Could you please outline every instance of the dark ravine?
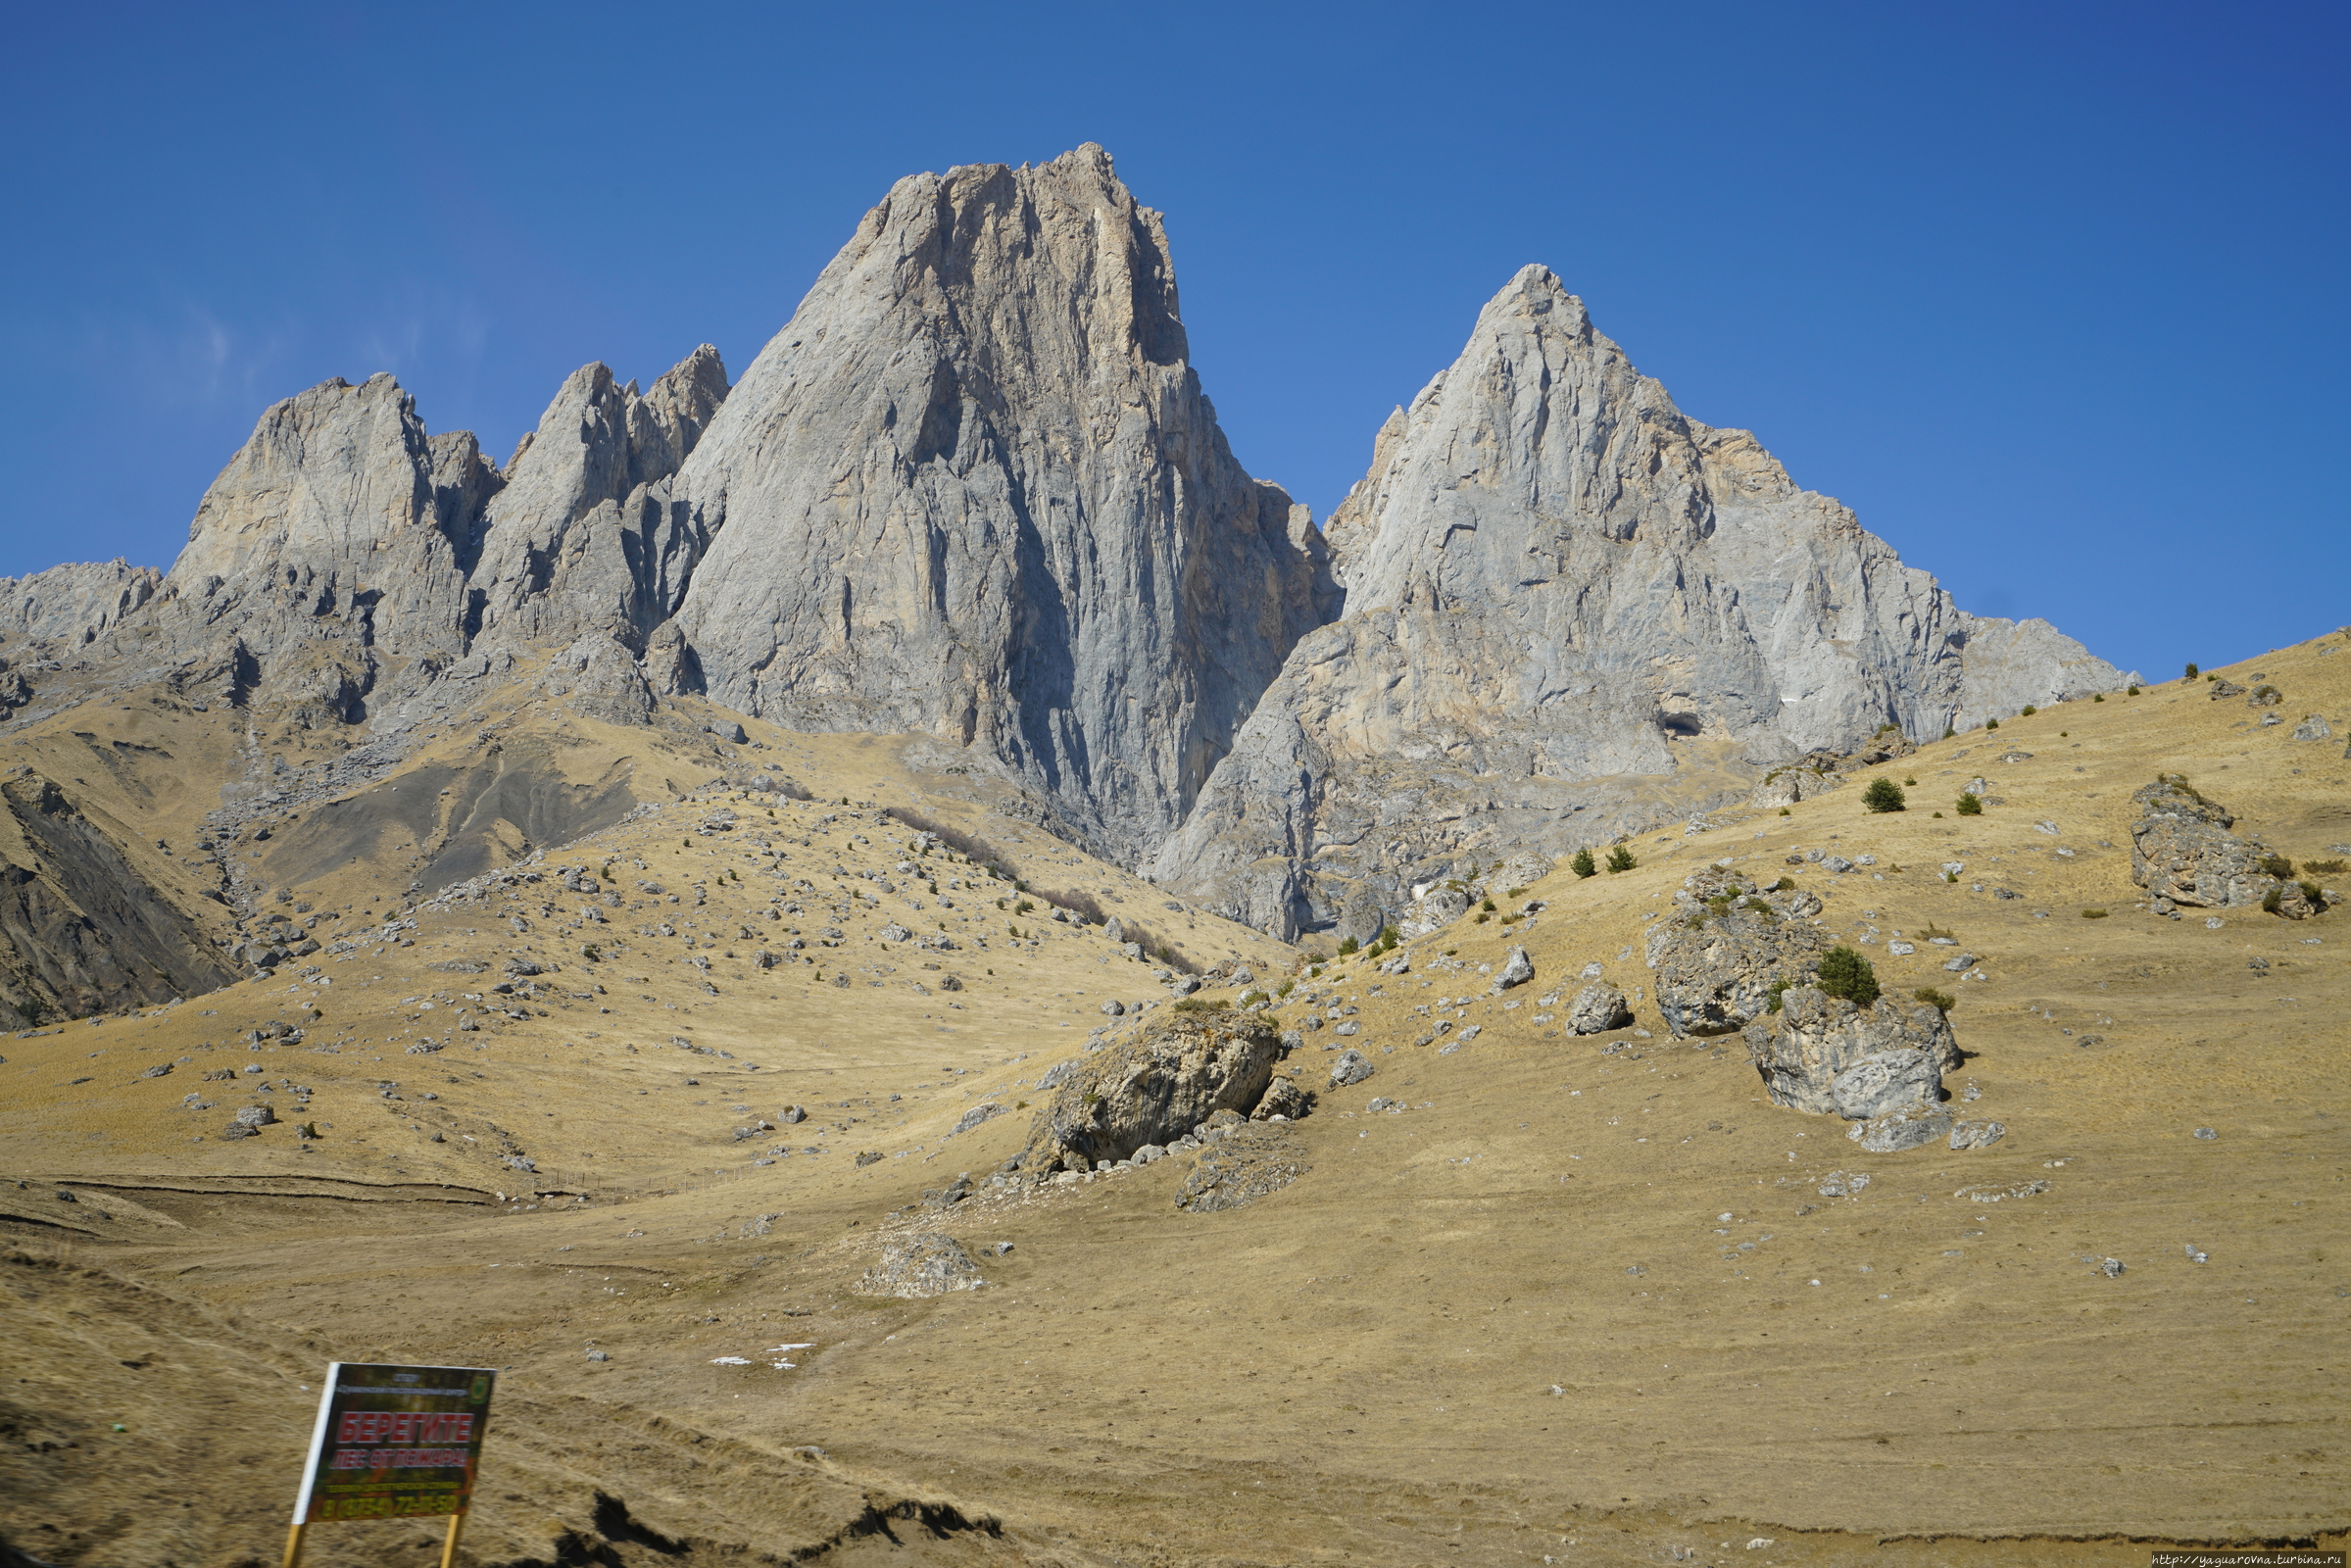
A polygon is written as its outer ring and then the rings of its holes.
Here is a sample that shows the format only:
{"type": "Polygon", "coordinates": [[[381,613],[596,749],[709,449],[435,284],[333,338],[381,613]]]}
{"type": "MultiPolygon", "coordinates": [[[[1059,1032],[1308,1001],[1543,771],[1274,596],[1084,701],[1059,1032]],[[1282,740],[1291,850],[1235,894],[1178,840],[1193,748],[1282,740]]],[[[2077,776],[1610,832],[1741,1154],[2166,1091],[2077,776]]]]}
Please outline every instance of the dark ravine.
{"type": "Polygon", "coordinates": [[[0,853],[0,938],[8,947],[0,1002],[26,1024],[159,1002],[226,985],[238,976],[185,913],[131,868],[116,839],[74,806],[55,781],[23,776],[0,787],[0,797],[33,854],[32,864],[19,864],[0,853]]]}

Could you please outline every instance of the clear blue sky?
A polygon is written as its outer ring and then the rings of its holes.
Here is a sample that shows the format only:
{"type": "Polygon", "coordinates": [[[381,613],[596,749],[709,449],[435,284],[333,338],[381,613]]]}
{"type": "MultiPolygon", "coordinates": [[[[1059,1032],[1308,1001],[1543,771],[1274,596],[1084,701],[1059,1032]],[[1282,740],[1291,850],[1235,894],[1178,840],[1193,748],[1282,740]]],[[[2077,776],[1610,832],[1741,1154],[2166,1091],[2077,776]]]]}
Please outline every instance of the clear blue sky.
{"type": "Polygon", "coordinates": [[[0,60],[9,238],[0,251],[0,453],[13,498],[0,531],[0,574],[115,555],[167,564],[205,487],[269,403],[332,375],[398,374],[433,430],[470,426],[503,457],[571,368],[595,358],[647,381],[705,339],[740,373],[870,204],[901,174],[961,163],[1041,161],[1088,138],[1106,145],[1138,197],[1167,214],[1196,363],[1242,463],[1326,513],[1364,468],[1379,421],[1457,353],[1480,305],[1525,262],[1548,264],[1694,418],[1754,429],[1802,484],[1836,496],[1977,612],[2041,616],[2153,676],[2234,659],[2351,620],[2345,481],[2351,11],[2328,5],[1814,5],[558,6],[12,7],[0,60]]]}

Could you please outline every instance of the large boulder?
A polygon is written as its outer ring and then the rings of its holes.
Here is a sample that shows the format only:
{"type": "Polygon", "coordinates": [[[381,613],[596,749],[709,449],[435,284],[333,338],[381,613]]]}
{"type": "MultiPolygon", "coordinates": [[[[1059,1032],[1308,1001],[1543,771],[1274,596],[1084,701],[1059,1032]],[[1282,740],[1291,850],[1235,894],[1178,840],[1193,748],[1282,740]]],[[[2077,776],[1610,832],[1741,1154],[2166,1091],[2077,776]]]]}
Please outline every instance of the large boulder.
{"type": "Polygon", "coordinates": [[[1184,1136],[1220,1109],[1247,1117],[1266,1092],[1283,1050],[1276,1030],[1259,1015],[1219,1008],[1157,1013],[1137,1035],[1070,1064],[1051,1102],[1038,1114],[1020,1163],[1023,1170],[1092,1169],[1099,1160],[1121,1160],[1147,1145],[1164,1145],[1184,1136]]]}
{"type": "Polygon", "coordinates": [[[1686,881],[1671,916],[1654,923],[1646,939],[1645,961],[1655,973],[1656,1003],[1670,1032],[1680,1038],[1735,1032],[1765,1012],[1775,981],[1802,982],[1815,972],[1828,941],[1809,921],[1824,907],[1819,896],[1799,889],[1772,891],[1730,869],[1710,866],[1686,881]]]}
{"type": "Polygon", "coordinates": [[[1599,983],[1587,986],[1579,992],[1567,1011],[1566,1023],[1569,1033],[1580,1036],[1595,1035],[1630,1026],[1634,1020],[1634,1014],[1622,990],[1612,984],[1599,983]]]}
{"type": "Polygon", "coordinates": [[[1946,1016],[1935,1005],[1882,998],[1867,1008],[1825,994],[1815,986],[1801,985],[1786,991],[1778,1014],[1748,1026],[1743,1037],[1773,1103],[1795,1109],[1860,1121],[1939,1103],[1941,1073],[1960,1061],[1955,1040],[1946,1016]]]}
{"type": "Polygon", "coordinates": [[[2132,827],[2132,879],[2155,898],[2201,907],[2260,907],[2282,884],[2265,866],[2274,854],[2256,839],[2230,833],[2234,818],[2225,808],[2201,795],[2180,775],[2171,773],[2133,793],[2132,802],[2142,813],[2132,827]]]}

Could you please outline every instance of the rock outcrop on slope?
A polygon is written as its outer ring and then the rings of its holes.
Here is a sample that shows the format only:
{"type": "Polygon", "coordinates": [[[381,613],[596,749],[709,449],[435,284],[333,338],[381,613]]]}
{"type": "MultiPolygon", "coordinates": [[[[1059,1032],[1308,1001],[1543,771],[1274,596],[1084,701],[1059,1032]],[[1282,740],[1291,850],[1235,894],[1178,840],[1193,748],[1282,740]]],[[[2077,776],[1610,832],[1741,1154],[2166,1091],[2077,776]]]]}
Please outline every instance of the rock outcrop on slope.
{"type": "Polygon", "coordinates": [[[1347,614],[1301,640],[1156,868],[1162,880],[1233,915],[1284,935],[1336,922],[1347,935],[1398,907],[1402,884],[1440,879],[1470,855],[1572,850],[1659,806],[1629,801],[1622,780],[1672,776],[1685,742],[1716,739],[1764,765],[1850,745],[1888,723],[1917,738],[2012,697],[2044,702],[2123,684],[2122,674],[2038,623],[1975,622],[1832,499],[1799,489],[1750,434],[1693,422],[1604,335],[1548,270],[1528,267],[1484,309],[1464,353],[1379,432],[1371,470],[1330,519],[1328,534],[1347,614]]]}
{"type": "Polygon", "coordinates": [[[677,679],[735,709],[798,728],[926,732],[996,758],[1065,812],[1064,826],[1131,863],[1171,832],[1297,640],[1335,609],[1317,531],[1281,489],[1250,478],[1233,458],[1192,367],[1160,215],[1139,205],[1091,144],[1039,167],[974,166],[903,179],[871,213],[731,395],[675,482],[691,527],[710,544],[676,619],[688,657],[677,679]]]}
{"type": "Polygon", "coordinates": [[[1835,1114],[1849,1120],[1864,1120],[1935,1105],[1941,1100],[1941,1075],[1961,1060],[1947,1016],[1932,1004],[1880,998],[1865,1007],[1803,984],[1787,991],[1777,1017],[1749,1024],[1743,1035],[1772,1103],[1817,1114],[1835,1114]]]}
{"type": "Polygon", "coordinates": [[[1233,1112],[1235,1121],[1249,1114],[1266,1093],[1283,1051],[1275,1030],[1258,1016],[1231,1009],[1172,1011],[1146,1023],[1137,1035],[1078,1060],[1055,1087],[1053,1100],[1038,1114],[1020,1163],[1027,1172],[1049,1172],[1058,1167],[1081,1171],[1178,1140],[1220,1110],[1233,1112]]]}
{"type": "Polygon", "coordinates": [[[2317,911],[2312,896],[2291,875],[2291,864],[2258,839],[2233,834],[2234,815],[2191,786],[2182,775],[2166,775],[2133,793],[2132,802],[2142,814],[2131,828],[2132,880],[2148,891],[2157,913],[2172,914],[2175,906],[2263,908],[2289,918],[2306,918],[2317,911]]]}
{"type": "Polygon", "coordinates": [[[1819,895],[1798,888],[1765,888],[1733,870],[1710,866],[1685,880],[1670,917],[1652,923],[1644,940],[1644,958],[1655,974],[1654,997],[1662,1018],[1674,1037],[1708,1036],[1739,1029],[1768,1010],[1775,988],[1808,982],[1816,973],[1828,940],[1810,921],[1824,906],[1819,895]]]}

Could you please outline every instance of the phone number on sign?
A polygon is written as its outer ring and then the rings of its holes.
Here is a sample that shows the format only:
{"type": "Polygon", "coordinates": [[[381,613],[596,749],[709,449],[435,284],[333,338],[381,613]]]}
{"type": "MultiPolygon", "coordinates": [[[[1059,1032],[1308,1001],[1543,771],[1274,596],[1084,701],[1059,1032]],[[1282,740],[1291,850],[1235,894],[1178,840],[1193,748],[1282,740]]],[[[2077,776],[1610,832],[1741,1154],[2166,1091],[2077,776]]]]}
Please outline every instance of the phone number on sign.
{"type": "Polygon", "coordinates": [[[318,1517],[322,1521],[329,1521],[445,1515],[456,1512],[460,1504],[459,1494],[454,1492],[367,1495],[325,1499],[319,1506],[318,1517]]]}

